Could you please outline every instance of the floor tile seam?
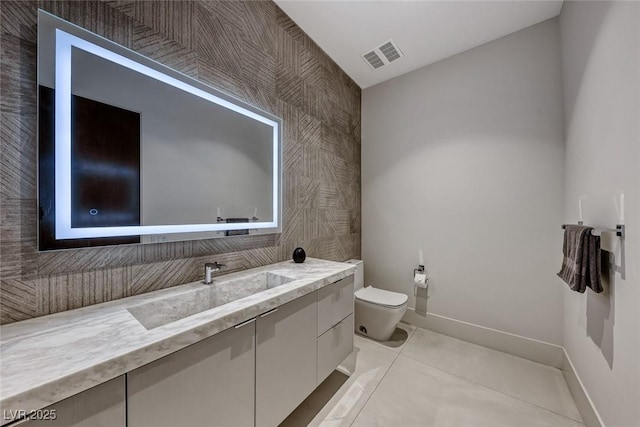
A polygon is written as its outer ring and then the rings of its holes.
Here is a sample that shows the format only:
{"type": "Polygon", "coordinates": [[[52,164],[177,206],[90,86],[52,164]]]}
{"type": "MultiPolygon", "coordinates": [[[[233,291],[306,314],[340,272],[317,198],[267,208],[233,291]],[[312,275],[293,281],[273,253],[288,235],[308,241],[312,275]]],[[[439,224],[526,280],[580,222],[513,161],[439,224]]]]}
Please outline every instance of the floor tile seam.
{"type": "Polygon", "coordinates": [[[408,336],[405,342],[402,346],[402,347],[398,353],[400,356],[404,352],[407,346],[417,330],[420,329],[424,330],[424,329],[414,326],[413,330],[408,336]]]}
{"type": "Polygon", "coordinates": [[[413,336],[415,333],[419,328],[414,326],[413,330],[411,332],[408,336],[407,339],[403,345],[400,352],[403,352],[401,351],[405,349],[403,348],[407,346],[406,345],[413,336]]]}
{"type": "Polygon", "coordinates": [[[373,390],[364,403],[350,424],[351,427],[356,421],[366,406],[377,390],[380,385],[384,380],[391,369],[396,362],[400,355],[400,353],[391,352],[396,355],[391,363],[390,363],[385,372],[378,382],[376,384],[373,390]]]}
{"type": "MultiPolygon", "coordinates": [[[[555,411],[524,399],[520,397],[511,395],[482,383],[480,383],[452,372],[450,372],[444,369],[407,355],[402,355],[402,356],[414,361],[433,368],[452,376],[456,377],[465,381],[479,386],[519,401],[570,420],[584,425],[584,421],[580,419],[577,419],[555,411]]],[[[397,357],[393,363],[395,364],[397,357]]]]}
{"type": "MultiPolygon", "coordinates": [[[[366,342],[370,339],[366,339],[367,341],[365,341],[365,346],[371,346],[369,347],[374,348],[378,351],[382,351],[386,353],[394,355],[394,360],[395,362],[395,358],[399,355],[399,352],[396,352],[381,344],[380,344],[373,342],[366,342]]],[[[354,341],[354,346],[358,345],[354,341]]]]}

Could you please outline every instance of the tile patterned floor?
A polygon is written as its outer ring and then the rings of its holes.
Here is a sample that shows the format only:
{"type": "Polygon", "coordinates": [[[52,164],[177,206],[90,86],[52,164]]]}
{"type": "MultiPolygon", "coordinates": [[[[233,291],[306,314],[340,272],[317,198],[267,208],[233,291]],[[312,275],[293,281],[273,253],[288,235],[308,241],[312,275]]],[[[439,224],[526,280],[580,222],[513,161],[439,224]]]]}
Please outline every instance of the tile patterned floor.
{"type": "Polygon", "coordinates": [[[484,347],[401,323],[389,342],[381,343],[356,335],[354,352],[340,367],[350,377],[335,371],[281,426],[315,426],[328,427],[347,426],[370,427],[380,426],[403,427],[515,427],[584,427],[581,419],[561,372],[557,369],[484,347]]]}

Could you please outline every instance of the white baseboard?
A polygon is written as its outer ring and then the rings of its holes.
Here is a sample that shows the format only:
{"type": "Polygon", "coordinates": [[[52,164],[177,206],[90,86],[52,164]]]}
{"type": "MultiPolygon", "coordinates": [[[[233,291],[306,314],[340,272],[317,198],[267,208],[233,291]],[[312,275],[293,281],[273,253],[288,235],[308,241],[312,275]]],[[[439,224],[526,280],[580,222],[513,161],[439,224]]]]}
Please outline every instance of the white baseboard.
{"type": "Polygon", "coordinates": [[[563,362],[562,371],[563,375],[586,427],[604,427],[604,424],[578,375],[565,349],[563,347],[563,362]]]}
{"type": "Polygon", "coordinates": [[[469,342],[480,345],[560,369],[563,375],[586,427],[605,427],[574,367],[564,347],[473,324],[430,313],[427,313],[426,317],[415,313],[414,308],[408,308],[403,321],[412,325],[440,333],[469,342]]]}
{"type": "Polygon", "coordinates": [[[412,308],[408,308],[402,321],[418,327],[430,330],[469,342],[521,357],[535,362],[562,369],[564,360],[564,349],[560,346],[473,324],[434,314],[427,313],[426,317],[415,313],[412,308]]]}

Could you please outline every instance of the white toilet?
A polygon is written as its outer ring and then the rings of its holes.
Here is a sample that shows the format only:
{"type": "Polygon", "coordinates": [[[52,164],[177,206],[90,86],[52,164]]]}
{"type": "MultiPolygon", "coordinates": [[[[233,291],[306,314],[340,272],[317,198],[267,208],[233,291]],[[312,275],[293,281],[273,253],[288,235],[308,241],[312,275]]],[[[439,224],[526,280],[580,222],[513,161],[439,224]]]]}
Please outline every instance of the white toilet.
{"type": "Polygon", "coordinates": [[[402,318],[406,311],[408,296],[402,293],[394,292],[376,288],[372,286],[364,287],[364,278],[363,261],[353,259],[346,262],[356,266],[356,272],[354,278],[355,300],[355,317],[354,328],[356,332],[379,341],[388,341],[402,318]]]}

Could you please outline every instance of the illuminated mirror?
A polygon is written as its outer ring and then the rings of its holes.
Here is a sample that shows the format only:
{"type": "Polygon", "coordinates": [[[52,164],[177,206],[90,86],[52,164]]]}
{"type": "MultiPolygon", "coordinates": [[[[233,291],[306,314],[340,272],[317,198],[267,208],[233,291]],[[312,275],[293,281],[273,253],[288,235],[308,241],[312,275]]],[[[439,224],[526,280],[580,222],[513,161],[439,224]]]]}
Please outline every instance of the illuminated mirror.
{"type": "Polygon", "coordinates": [[[39,164],[39,249],[43,250],[116,244],[183,240],[281,231],[281,119],[220,92],[189,77],[45,12],[39,11],[38,40],[39,164]]]}

